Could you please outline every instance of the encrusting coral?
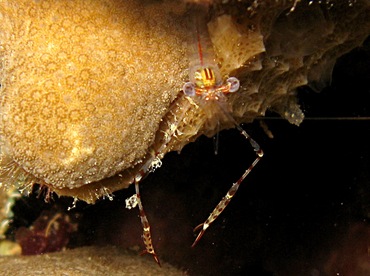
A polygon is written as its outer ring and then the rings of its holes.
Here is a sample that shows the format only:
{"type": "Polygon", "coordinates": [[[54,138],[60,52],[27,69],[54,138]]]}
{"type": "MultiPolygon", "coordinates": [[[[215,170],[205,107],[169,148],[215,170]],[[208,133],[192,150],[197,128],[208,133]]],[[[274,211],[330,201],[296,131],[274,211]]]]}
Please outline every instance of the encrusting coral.
{"type": "MultiPolygon", "coordinates": [[[[181,110],[187,100],[180,91],[183,84],[187,80],[188,66],[186,38],[188,34],[186,6],[182,1],[121,1],[109,0],[87,1],[22,1],[0,1],[0,16],[2,23],[0,34],[1,82],[1,112],[0,121],[1,143],[1,182],[3,186],[26,186],[33,183],[45,185],[60,195],[69,195],[92,203],[98,198],[128,186],[142,163],[156,148],[176,120],[178,129],[177,134],[162,152],[178,150],[201,134],[212,135],[219,129],[207,129],[203,112],[198,109],[181,110]],[[177,115],[185,112],[184,117],[179,119],[177,115]]],[[[370,9],[367,1],[344,1],[337,3],[314,1],[309,5],[307,1],[245,1],[214,2],[208,27],[217,54],[222,74],[239,77],[242,86],[239,92],[229,97],[233,107],[233,114],[238,122],[250,122],[257,116],[263,116],[268,108],[274,111],[298,126],[304,117],[297,103],[296,88],[308,84],[320,89],[330,80],[330,73],[337,58],[363,42],[370,30],[370,9]]],[[[220,130],[231,126],[222,124],[220,130]]]]}
{"type": "Polygon", "coordinates": [[[185,77],[184,69],[186,62],[182,53],[180,35],[176,33],[176,22],[170,13],[164,13],[158,5],[142,4],[137,1],[109,1],[40,1],[36,2],[22,1],[1,1],[0,7],[3,28],[0,32],[2,65],[1,120],[3,184],[7,185],[7,177],[16,174],[19,182],[40,182],[57,191],[63,188],[72,189],[109,177],[132,166],[140,160],[152,143],[160,121],[167,111],[169,105],[178,92],[178,88],[185,77]]]}
{"type": "Polygon", "coordinates": [[[123,251],[116,247],[92,247],[84,247],[63,252],[51,253],[38,256],[13,256],[0,258],[0,273],[3,275],[17,275],[21,274],[28,275],[32,272],[35,275],[95,275],[186,275],[185,272],[166,264],[160,267],[151,261],[136,255],[131,252],[123,251]]]}

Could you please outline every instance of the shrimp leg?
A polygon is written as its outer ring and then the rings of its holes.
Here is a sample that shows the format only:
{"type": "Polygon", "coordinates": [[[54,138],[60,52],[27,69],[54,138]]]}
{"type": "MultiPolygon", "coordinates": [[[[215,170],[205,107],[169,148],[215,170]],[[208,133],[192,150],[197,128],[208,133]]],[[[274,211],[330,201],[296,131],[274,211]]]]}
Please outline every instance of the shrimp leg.
{"type": "Polygon", "coordinates": [[[139,186],[141,180],[150,173],[154,171],[161,166],[163,155],[169,144],[178,131],[178,125],[183,119],[187,110],[190,106],[190,102],[186,100],[180,105],[179,104],[180,97],[172,104],[168,113],[167,119],[163,122],[165,130],[158,133],[158,142],[159,146],[152,146],[148,154],[145,159],[146,160],[134,178],[135,189],[135,193],[133,196],[126,200],[126,208],[130,209],[138,206],[140,218],[143,230],[142,238],[146,249],[140,254],[151,254],[160,267],[160,262],[153,245],[149,221],[145,213],[141,198],[139,186]],[[178,112],[178,116],[174,115],[178,112]]]}
{"type": "Polygon", "coordinates": [[[240,185],[243,181],[256,165],[262,158],[264,154],[263,151],[255,140],[251,138],[251,136],[236,123],[233,118],[229,118],[235,122],[235,126],[251,145],[256,155],[256,159],[252,163],[245,171],[241,177],[233,184],[226,194],[214,209],[205,222],[200,224],[196,228],[195,226],[194,233],[200,229],[201,229],[199,233],[191,247],[194,247],[199,241],[207,229],[213,222],[223,211],[229,203],[237,191],[240,185]]]}
{"type": "Polygon", "coordinates": [[[135,177],[135,181],[136,201],[139,209],[140,215],[140,219],[142,224],[143,230],[143,234],[142,236],[144,244],[146,248],[144,251],[142,251],[141,255],[146,254],[151,254],[159,266],[161,266],[159,259],[154,249],[152,242],[151,234],[150,229],[150,225],[144,210],[141,200],[139,185],[140,179],[137,180],[135,177]]]}

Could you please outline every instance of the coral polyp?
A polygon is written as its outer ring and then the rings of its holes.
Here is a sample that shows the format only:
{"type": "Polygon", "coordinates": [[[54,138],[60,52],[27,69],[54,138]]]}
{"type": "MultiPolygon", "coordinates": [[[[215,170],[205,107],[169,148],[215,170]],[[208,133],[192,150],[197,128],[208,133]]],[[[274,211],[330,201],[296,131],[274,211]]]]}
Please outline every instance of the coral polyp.
{"type": "MultiPolygon", "coordinates": [[[[170,14],[161,12],[158,6],[139,3],[135,1],[108,1],[1,1],[0,6],[2,29],[0,33],[2,70],[1,85],[1,161],[3,185],[10,185],[8,175],[26,183],[37,182],[63,195],[62,189],[72,190],[109,177],[133,166],[141,160],[153,140],[161,119],[167,111],[167,107],[176,95],[182,74],[181,65],[183,59],[178,37],[171,35],[170,23],[174,23],[170,14]],[[149,28],[150,22],[139,20],[142,13],[146,13],[157,25],[149,28]],[[151,51],[160,43],[161,53],[153,55],[151,51]],[[169,52],[172,56],[166,63],[169,52]],[[168,37],[165,41],[161,40],[163,36],[168,37]]],[[[83,198],[90,202],[116,188],[89,189],[86,196],[75,190],[74,196],[83,198]]],[[[120,183],[122,189],[129,183],[120,183]]]]}

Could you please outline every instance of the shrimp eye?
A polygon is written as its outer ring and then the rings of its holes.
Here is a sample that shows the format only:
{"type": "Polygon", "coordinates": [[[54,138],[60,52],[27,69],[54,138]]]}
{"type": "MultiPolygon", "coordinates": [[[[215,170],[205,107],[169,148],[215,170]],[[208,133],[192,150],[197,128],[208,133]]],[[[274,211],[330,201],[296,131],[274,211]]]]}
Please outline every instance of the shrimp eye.
{"type": "Polygon", "coordinates": [[[183,91],[186,96],[194,97],[192,96],[194,96],[196,92],[195,91],[195,85],[191,82],[186,82],[183,87],[183,91]]]}
{"type": "Polygon", "coordinates": [[[228,81],[226,81],[230,88],[229,87],[229,92],[232,93],[238,91],[240,86],[240,83],[238,79],[234,77],[231,77],[226,80],[228,81]]]}

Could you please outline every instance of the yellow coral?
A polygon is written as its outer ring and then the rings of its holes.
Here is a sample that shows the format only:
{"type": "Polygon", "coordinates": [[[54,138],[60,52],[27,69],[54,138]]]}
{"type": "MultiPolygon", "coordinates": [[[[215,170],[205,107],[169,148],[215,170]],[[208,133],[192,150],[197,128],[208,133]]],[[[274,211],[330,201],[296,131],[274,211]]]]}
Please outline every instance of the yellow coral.
{"type": "Polygon", "coordinates": [[[174,98],[185,76],[183,72],[187,62],[173,27],[176,23],[172,17],[157,6],[133,1],[100,0],[96,1],[24,1],[0,1],[0,15],[2,19],[2,27],[0,32],[1,56],[3,66],[1,112],[2,147],[22,169],[36,177],[38,181],[57,189],[78,187],[113,175],[133,165],[141,159],[152,142],[160,121],[166,112],[169,104],[174,98]],[[151,18],[144,22],[141,17],[151,18]]]}

